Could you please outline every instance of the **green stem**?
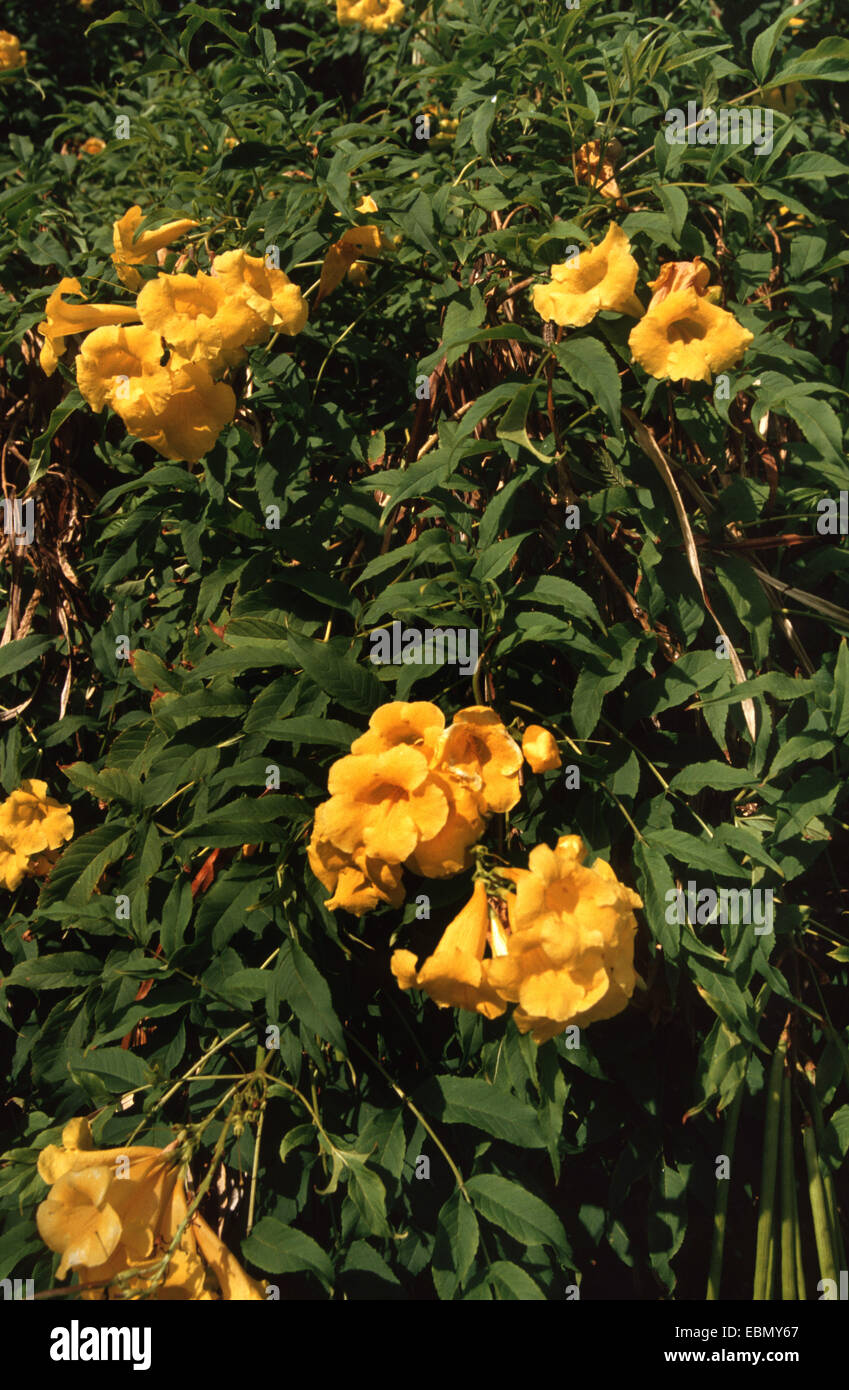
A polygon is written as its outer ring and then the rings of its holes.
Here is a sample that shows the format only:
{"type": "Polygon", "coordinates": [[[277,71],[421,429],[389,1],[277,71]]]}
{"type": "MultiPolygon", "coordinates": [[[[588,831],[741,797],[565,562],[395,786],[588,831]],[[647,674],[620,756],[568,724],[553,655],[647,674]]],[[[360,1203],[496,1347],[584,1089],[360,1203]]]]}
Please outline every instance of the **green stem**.
{"type": "Polygon", "coordinates": [[[766,1301],[770,1298],[773,1254],[773,1222],[779,1131],[781,1110],[783,1066],[789,1039],[785,1026],[775,1052],[770,1070],[766,1101],[763,1150],[753,1294],[753,1301],[766,1301]]]}
{"type": "Polygon", "coordinates": [[[783,1083],[781,1157],[781,1281],[783,1301],[795,1301],[797,1296],[796,1275],[796,1241],[793,1196],[795,1184],[792,1132],[792,1096],[789,1072],[785,1072],[783,1083]]]}
{"type": "Polygon", "coordinates": [[[831,1239],[830,1226],[819,1165],[814,1128],[812,1124],[806,1124],[803,1129],[803,1140],[808,1176],[808,1185],[821,1280],[831,1279],[837,1284],[837,1273],[831,1239]]]}
{"type": "MultiPolygon", "coordinates": [[[[706,1300],[718,1300],[720,1290],[728,1204],[730,1192],[730,1175],[728,1180],[717,1180],[713,1237],[706,1300]]],[[[736,1138],[736,1134],[745,1086],[745,1080],[743,1080],[731,1105],[726,1113],[722,1151],[729,1161],[729,1165],[733,1164],[734,1149],[736,1138]]]]}

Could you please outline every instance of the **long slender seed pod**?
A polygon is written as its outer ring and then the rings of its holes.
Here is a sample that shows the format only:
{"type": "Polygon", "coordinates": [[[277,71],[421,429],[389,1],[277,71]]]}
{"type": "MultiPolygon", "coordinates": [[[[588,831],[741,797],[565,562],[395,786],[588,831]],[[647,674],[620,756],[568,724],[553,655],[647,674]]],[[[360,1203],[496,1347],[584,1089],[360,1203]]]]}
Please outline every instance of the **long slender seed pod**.
{"type": "MultiPolygon", "coordinates": [[[[721,1281],[728,1202],[730,1193],[730,1175],[728,1180],[717,1180],[713,1237],[706,1300],[718,1300],[721,1281]]],[[[733,1166],[734,1150],[738,1123],[746,1084],[744,1078],[731,1105],[726,1112],[723,1136],[723,1154],[729,1159],[729,1164],[733,1166]]]]}
{"type": "Polygon", "coordinates": [[[801,1231],[797,1189],[795,1182],[793,1188],[793,1195],[795,1254],[797,1297],[798,1301],[806,1301],[804,1265],[802,1253],[801,1231]]]}
{"type": "MultiPolygon", "coordinates": [[[[837,1203],[832,1174],[826,1168],[821,1173],[826,1204],[831,1230],[832,1248],[841,1269],[846,1268],[845,1252],[840,1225],[837,1203]]],[[[816,1069],[814,1063],[808,1062],[804,1070],[811,1087],[808,1093],[809,1108],[813,1120],[818,1152],[823,1153],[825,1144],[824,1121],[820,1102],[816,1092],[816,1069]]]]}
{"type": "Polygon", "coordinates": [[[797,1296],[796,1275],[796,1252],[793,1196],[795,1180],[791,1120],[792,1097],[789,1071],[784,1073],[783,1084],[781,1139],[781,1284],[783,1301],[795,1301],[797,1296]]]}
{"type": "Polygon", "coordinates": [[[753,1301],[765,1301],[770,1297],[771,1285],[774,1205],[782,1092],[782,1075],[789,1039],[786,1026],[779,1040],[770,1069],[766,1098],[762,1163],[753,1294],[753,1301]]]}
{"type": "Polygon", "coordinates": [[[831,1239],[831,1232],[819,1166],[814,1126],[809,1123],[803,1127],[803,1141],[808,1174],[808,1185],[821,1280],[830,1279],[837,1283],[837,1273],[831,1239]]]}

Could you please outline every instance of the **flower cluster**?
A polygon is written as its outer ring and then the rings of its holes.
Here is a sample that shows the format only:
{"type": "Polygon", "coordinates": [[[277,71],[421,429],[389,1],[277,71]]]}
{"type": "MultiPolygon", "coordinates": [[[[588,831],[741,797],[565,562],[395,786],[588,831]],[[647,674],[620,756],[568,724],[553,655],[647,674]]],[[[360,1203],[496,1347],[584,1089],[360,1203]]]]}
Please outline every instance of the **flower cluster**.
{"type": "Polygon", "coordinates": [[[19,39],[8,31],[0,30],[0,72],[8,72],[25,66],[27,59],[27,50],[21,48],[19,39]]]}
{"type": "Polygon", "coordinates": [[[403,0],[336,0],[337,12],[337,22],[341,25],[359,25],[374,33],[383,33],[391,26],[399,23],[404,12],[403,0]]]}
{"type": "Polygon", "coordinates": [[[87,1120],[75,1119],[64,1126],[61,1145],[47,1145],[38,1157],[38,1174],[52,1190],[36,1211],[38,1232],[47,1246],[62,1257],[57,1272],[60,1279],[75,1270],[85,1299],[154,1297],[163,1300],[264,1300],[264,1290],[258,1282],[250,1278],[196,1210],[190,1217],[184,1181],[173,1152],[146,1146],[96,1150],[87,1120]],[[165,1265],[165,1255],[173,1245],[169,1260],[165,1265]],[[123,1274],[126,1278],[105,1288],[123,1274]]]}
{"type": "Polygon", "coordinates": [[[25,876],[45,876],[57,858],[60,847],[73,836],[74,828],[69,805],[62,805],[47,795],[47,784],[41,780],[27,779],[0,806],[0,882],[10,891],[16,890],[25,876]]]}
{"type": "Polygon", "coordinates": [[[478,1012],[490,1020],[504,1013],[509,1002],[516,1005],[512,1016],[518,1029],[541,1044],[573,1025],[583,1027],[624,1011],[638,981],[633,962],[636,921],[633,910],[644,905],[637,894],[618,881],[612,868],[602,859],[585,868],[586,849],[579,836],[562,836],[553,850],[543,844],[531,850],[527,869],[501,870],[500,875],[515,884],[515,892],[505,894],[508,927],[490,905],[484,880],[476,880],[471,900],[448,926],[433,953],[418,967],[412,951],[395,950],[390,967],[402,989],[421,988],[442,1008],[452,1006],[478,1012]]]}
{"type": "Polygon", "coordinates": [[[368,731],[353,742],[350,753],[333,763],[328,778],[329,799],[317,808],[308,858],[314,873],[331,895],[326,905],[331,909],[344,908],[358,917],[383,902],[398,907],[404,898],[403,866],[424,877],[445,878],[462,872],[471,865],[471,848],[482,835],[488,816],[513,809],[520,795],[521,750],[493,710],[483,705],[460,710],[447,730],[442,712],[429,702],[393,702],[379,708],[371,717],[368,731]]]}
{"type": "Polygon", "coordinates": [[[138,293],[135,306],[67,304],[67,293],[83,297],[79,281],[64,278],[48,298],[45,321],[37,326],[44,339],[40,361],[48,376],[54,372],[69,335],[86,332],[75,364],[79,391],[97,414],[108,404],[121,418],[130,434],[147,442],[166,458],[197,463],[237,411],[234,390],[220,377],[246,360],[246,348],[263,342],[274,333],[298,334],[307,322],[307,307],[299,289],[282,271],[240,249],[214,256],[211,273],[163,273],[145,283],[137,267],[155,264],[157,254],[196,223],[184,218],[153,231],[136,234],[143,215],[136,205],[114,224],[114,262],[121,282],[138,293]]]}
{"type": "Polygon", "coordinates": [[[579,254],[571,261],[551,267],[552,282],[533,288],[533,306],[543,318],[568,327],[585,327],[603,309],[639,317],[629,336],[629,347],[635,360],[654,378],[677,381],[687,379],[711,382],[713,374],[733,367],[740,359],[754,337],[731,314],[713,302],[719,289],[708,290],[709,270],[700,260],[663,264],[657,278],[648,284],[655,292],[646,311],[634,292],[639,268],[630,251],[630,242],[619,225],[611,223],[602,242],[579,254]]]}

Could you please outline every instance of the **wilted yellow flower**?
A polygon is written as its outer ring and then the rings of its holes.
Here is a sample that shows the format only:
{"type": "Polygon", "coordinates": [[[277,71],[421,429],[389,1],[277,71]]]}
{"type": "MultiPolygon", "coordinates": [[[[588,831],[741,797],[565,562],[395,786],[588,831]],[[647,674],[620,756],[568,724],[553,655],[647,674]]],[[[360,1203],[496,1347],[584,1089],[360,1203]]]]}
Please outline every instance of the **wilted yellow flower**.
{"type": "Polygon", "coordinates": [[[740,324],[732,314],[710,302],[694,288],[671,292],[651,309],[632,330],[629,337],[629,347],[636,362],[654,378],[676,381],[686,379],[711,382],[713,374],[725,371],[737,364],[754,336],[740,324]]]}
{"type": "Polygon", "coordinates": [[[532,298],[534,307],[543,319],[550,320],[562,326],[581,327],[586,325],[603,309],[640,316],[644,309],[634,293],[638,271],[638,265],[630,253],[630,242],[618,224],[611,223],[603,241],[596,246],[582,251],[571,261],[551,267],[552,282],[534,287],[532,298]]]}
{"type": "Polygon", "coordinates": [[[451,726],[444,734],[434,760],[434,768],[449,775],[473,792],[483,815],[507,812],[515,806],[520,796],[518,773],[522,763],[521,750],[494,711],[486,706],[472,706],[458,712],[451,726]]]}
{"type": "Polygon", "coordinates": [[[377,257],[382,250],[393,250],[392,245],[375,226],[349,228],[339,240],[329,248],[323,263],[316,300],[317,305],[337,287],[353,264],[359,259],[377,257]]]}
{"type": "Polygon", "coordinates": [[[220,431],[235,417],[236,397],[228,384],[214,381],[205,367],[195,364],[161,365],[162,343],[158,334],[143,326],[97,329],[84,340],[76,364],[78,387],[96,414],[108,403],[120,416],[131,434],[145,441],[165,457],[178,461],[197,462],[214,444],[220,431]]]}
{"type": "Polygon", "coordinates": [[[109,1290],[109,1297],[134,1297],[153,1291],[153,1276],[160,1271],[162,1257],[183,1228],[164,1280],[152,1296],[158,1299],[188,1299],[263,1300],[264,1288],[249,1277],[196,1211],[189,1220],[183,1179],[173,1153],[145,1145],[95,1151],[87,1120],[77,1119],[64,1127],[61,1146],[48,1145],[39,1156],[38,1173],[52,1190],[35,1212],[39,1233],[47,1246],[62,1256],[57,1275],[62,1279],[72,1270],[76,1270],[84,1299],[107,1297],[105,1290],[92,1287],[132,1269],[137,1275],[121,1290],[116,1286],[109,1290]]]}
{"type": "Polygon", "coordinates": [[[254,316],[253,325],[243,344],[249,345],[263,341],[271,331],[280,332],[293,336],[301,331],[307,322],[308,308],[299,288],[281,269],[268,266],[263,258],[249,256],[244,250],[234,250],[216,256],[213,261],[213,273],[221,282],[228,295],[239,297],[254,316]]]}
{"type": "Polygon", "coordinates": [[[66,304],[63,299],[64,294],[75,294],[84,298],[79,280],[73,278],[63,278],[48,298],[45,309],[46,319],[36,327],[45,340],[40,355],[40,364],[46,375],[50,376],[55,372],[59,358],[65,351],[65,337],[75,334],[83,333],[105,325],[137,323],[139,317],[135,307],[116,305],[66,304]]]}
{"type": "Polygon", "coordinates": [[[96,155],[102,152],[106,147],[106,143],[102,138],[93,136],[86,139],[80,147],[80,154],[96,155]]]}
{"type": "Polygon", "coordinates": [[[560,768],[562,764],[557,744],[552,734],[542,726],[529,724],[523,732],[522,746],[523,755],[534,773],[540,773],[560,768]]]}
{"type": "Polygon", "coordinates": [[[697,255],[692,262],[667,262],[662,265],[655,280],[647,283],[654,292],[646,312],[650,312],[666,299],[671,293],[691,289],[700,297],[706,297],[712,301],[716,295],[708,289],[710,269],[697,255]]]}
{"type": "Polygon", "coordinates": [[[621,209],[627,208],[627,202],[621,197],[619,188],[614,177],[614,171],[623,151],[621,143],[615,138],[605,142],[603,161],[601,157],[601,140],[593,140],[581,146],[575,153],[575,165],[578,182],[599,189],[601,196],[616,201],[616,205],[621,209]]]}
{"type": "Polygon", "coordinates": [[[0,806],[0,881],[11,891],[17,888],[25,875],[46,873],[52,862],[48,856],[73,837],[74,827],[69,805],[64,805],[47,796],[47,782],[27,778],[0,806]]]}
{"type": "Polygon", "coordinates": [[[381,33],[401,20],[404,10],[403,0],[337,0],[337,20],[340,25],[358,24],[372,32],[381,33]]]}
{"type": "Polygon", "coordinates": [[[116,267],[117,275],[127,287],[133,290],[139,289],[144,281],[134,267],[141,264],[152,265],[156,263],[156,253],[170,245],[176,239],[198,223],[191,219],[179,219],[154,230],[135,235],[144,215],[141,206],[135,205],[113,224],[113,235],[114,253],[111,258],[116,267]]]}
{"type": "MultiPolygon", "coordinates": [[[[788,116],[792,116],[796,108],[797,103],[804,104],[809,96],[800,82],[791,82],[782,87],[776,86],[766,90],[763,97],[764,103],[770,108],[788,116]]],[[[795,22],[791,20],[791,25],[795,22]]]]}
{"type": "Polygon", "coordinates": [[[636,922],[632,909],[643,906],[639,895],[618,881],[610,865],[598,859],[590,869],[582,866],[587,851],[579,836],[563,836],[553,850],[541,844],[530,852],[528,870],[512,869],[507,876],[516,884],[516,892],[507,896],[510,931],[506,938],[506,952],[486,963],[487,984],[504,1000],[518,1003],[513,1018],[522,1033],[530,1031],[538,1044],[562,1032],[572,1023],[581,1026],[614,1016],[625,1008],[638,980],[633,965],[636,922]]]}
{"type": "Polygon", "coordinates": [[[406,950],[395,950],[389,966],[402,989],[418,988],[423,990],[442,1008],[451,1006],[481,1013],[490,1020],[504,1013],[506,1006],[487,982],[484,954],[489,934],[490,918],[485,885],[478,879],[468,903],[447,927],[432,955],[417,970],[415,954],[406,950]]]}
{"type": "Polygon", "coordinates": [[[267,334],[267,327],[242,296],[229,290],[222,279],[200,272],[194,276],[184,273],[169,275],[161,272],[144,286],[137,298],[138,313],[145,327],[157,332],[185,363],[203,364],[213,374],[244,359],[243,345],[257,340],[255,335],[259,327],[261,336],[267,334]]]}
{"type": "Polygon", "coordinates": [[[27,59],[27,50],[21,49],[19,39],[7,31],[0,30],[0,71],[9,71],[25,66],[27,59]]]}

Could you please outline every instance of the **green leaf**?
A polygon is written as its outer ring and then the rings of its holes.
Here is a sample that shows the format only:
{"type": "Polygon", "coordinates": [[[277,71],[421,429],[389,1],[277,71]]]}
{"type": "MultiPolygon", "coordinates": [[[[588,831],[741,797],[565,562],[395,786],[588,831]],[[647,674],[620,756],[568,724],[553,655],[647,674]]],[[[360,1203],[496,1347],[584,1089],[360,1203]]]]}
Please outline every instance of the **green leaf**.
{"type": "Polygon", "coordinates": [[[450,1299],[458,1286],[464,1283],[473,1265],[479,1242],[479,1226],[472,1207],[457,1189],[443,1205],[437,1217],[436,1234],[432,1264],[432,1271],[437,1291],[441,1299],[450,1299]]]}
{"type": "Polygon", "coordinates": [[[117,821],[102,825],[73,841],[52,870],[42,893],[41,902],[45,905],[63,901],[78,906],[87,902],[103,874],[110,864],[121,860],[132,838],[132,831],[126,828],[123,822],[117,821]]]}
{"type": "Polygon", "coordinates": [[[386,1214],[386,1194],[384,1185],[377,1173],[363,1162],[348,1154],[347,1158],[348,1172],[348,1195],[356,1208],[367,1230],[374,1235],[388,1237],[391,1233],[386,1214]]]}
{"type": "Polygon", "coordinates": [[[571,1261],[572,1255],[561,1221],[546,1203],[518,1183],[495,1174],[482,1174],[469,1180],[466,1186],[476,1210],[488,1221],[504,1230],[513,1238],[526,1246],[549,1245],[566,1262],[571,1261]]]}
{"type": "Polygon", "coordinates": [[[14,968],[5,981],[5,985],[19,985],[38,991],[48,989],[67,988],[91,984],[94,977],[100,975],[101,965],[97,959],[81,952],[65,951],[58,954],[43,956],[20,962],[14,968]]]}
{"type": "Polygon", "coordinates": [[[47,651],[56,647],[56,638],[46,638],[30,634],[30,635],[11,641],[0,647],[0,678],[6,678],[15,672],[28,666],[47,651]]]}
{"type": "MultiPolygon", "coordinates": [[[[306,1028],[331,1042],[342,1051],[347,1051],[343,1032],[338,1018],[333,1008],[329,988],[313,963],[297,943],[290,940],[284,942],[272,977],[274,990],[279,998],[283,999],[306,1028]]],[[[271,1017],[275,1012],[272,1002],[270,1004],[271,1017]]]]}
{"type": "Polygon", "coordinates": [[[68,1050],[68,1068],[72,1074],[85,1073],[96,1076],[112,1093],[124,1093],[136,1087],[150,1085],[154,1079],[154,1074],[149,1066],[133,1052],[117,1047],[103,1047],[87,1052],[71,1046],[68,1050]]]}
{"type": "Polygon", "coordinates": [[[536,1301],[547,1301],[545,1295],[534,1280],[516,1264],[502,1260],[491,1263],[486,1275],[497,1297],[509,1300],[536,1301]]]}
{"type": "Polygon", "coordinates": [[[461,1123],[471,1125],[495,1137],[529,1148],[543,1148],[546,1143],[535,1111],[526,1103],[481,1079],[456,1077],[447,1075],[431,1079],[417,1094],[421,1107],[440,1117],[445,1124],[461,1123]]]}
{"type": "Polygon", "coordinates": [[[257,1222],[250,1234],[242,1240],[241,1249],[245,1258],[267,1273],[280,1274],[307,1273],[315,1275],[326,1289],[333,1289],[333,1267],[329,1256],[312,1237],[272,1216],[265,1216],[257,1222]]]}
{"type": "Polygon", "coordinates": [[[583,337],[577,340],[559,344],[554,349],[559,364],[574,382],[601,405],[616,432],[621,434],[621,383],[614,359],[603,345],[595,338],[583,337]]]}
{"type": "Polygon", "coordinates": [[[338,646],[306,639],[290,631],[287,640],[294,654],[307,674],[321,690],[346,708],[359,713],[371,713],[383,700],[382,688],[373,671],[359,662],[348,652],[339,651],[338,646]]]}
{"type": "Polygon", "coordinates": [[[736,789],[755,785],[755,780],[746,769],[739,769],[717,760],[709,760],[705,762],[692,764],[675,775],[669,784],[671,789],[685,795],[693,795],[707,787],[720,791],[736,789]]]}

